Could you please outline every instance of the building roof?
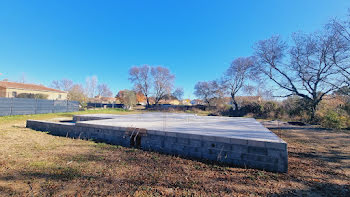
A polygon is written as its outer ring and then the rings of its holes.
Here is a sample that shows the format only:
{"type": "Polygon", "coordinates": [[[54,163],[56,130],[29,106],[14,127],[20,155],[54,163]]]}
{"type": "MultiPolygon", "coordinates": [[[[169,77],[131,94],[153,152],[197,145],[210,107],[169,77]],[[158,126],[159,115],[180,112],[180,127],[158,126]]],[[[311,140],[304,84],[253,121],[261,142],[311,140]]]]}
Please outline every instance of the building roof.
{"type": "Polygon", "coordinates": [[[51,92],[66,93],[66,92],[59,90],[51,88],[46,87],[42,85],[31,84],[21,83],[14,82],[0,81],[0,87],[7,88],[19,89],[30,90],[42,91],[51,92]]]}

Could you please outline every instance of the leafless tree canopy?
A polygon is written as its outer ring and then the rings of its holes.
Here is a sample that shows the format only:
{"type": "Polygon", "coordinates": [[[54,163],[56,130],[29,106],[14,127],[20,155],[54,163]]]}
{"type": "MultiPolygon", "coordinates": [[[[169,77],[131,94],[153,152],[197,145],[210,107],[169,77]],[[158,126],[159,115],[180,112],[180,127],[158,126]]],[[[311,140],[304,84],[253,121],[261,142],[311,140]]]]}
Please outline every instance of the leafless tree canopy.
{"type": "Polygon", "coordinates": [[[172,96],[176,97],[178,100],[182,100],[184,95],[184,89],[182,88],[177,88],[172,94],[172,96]]]}
{"type": "Polygon", "coordinates": [[[22,73],[19,79],[19,83],[26,83],[27,82],[27,78],[25,73],[22,73]]]}
{"type": "Polygon", "coordinates": [[[173,84],[174,82],[175,76],[171,74],[169,69],[160,66],[156,67],[152,67],[145,65],[141,67],[132,67],[129,71],[129,80],[134,84],[134,88],[137,92],[141,92],[146,97],[147,105],[149,107],[149,98],[153,92],[155,99],[155,105],[168,94],[170,94],[173,88],[173,84]]]}
{"type": "Polygon", "coordinates": [[[255,64],[254,61],[254,57],[242,57],[234,60],[230,66],[226,71],[224,74],[222,81],[223,89],[227,90],[230,95],[236,110],[238,110],[238,106],[237,102],[235,98],[238,92],[245,87],[247,87],[247,81],[249,80],[253,80],[257,75],[256,70],[258,70],[254,68],[255,64]]]}
{"type": "Polygon", "coordinates": [[[112,91],[110,89],[107,84],[99,84],[97,87],[98,95],[102,97],[112,97],[113,95],[112,91]]]}
{"type": "Polygon", "coordinates": [[[64,79],[60,80],[56,80],[52,81],[51,87],[57,89],[64,91],[69,91],[73,86],[73,81],[69,79],[64,79]]]}
{"type": "Polygon", "coordinates": [[[159,66],[157,67],[152,67],[151,72],[151,74],[153,78],[153,86],[154,90],[155,102],[156,106],[158,104],[160,100],[164,98],[164,96],[171,94],[173,87],[175,76],[171,74],[169,69],[164,67],[159,66]]]}
{"type": "Polygon", "coordinates": [[[86,83],[85,88],[86,94],[89,98],[93,98],[96,94],[97,87],[98,81],[97,76],[90,76],[92,77],[87,77],[86,79],[86,83]]]}
{"type": "MultiPolygon", "coordinates": [[[[340,39],[343,39],[343,42],[341,42],[338,44],[344,45],[344,43],[347,43],[348,46],[350,42],[350,9],[349,11],[349,15],[347,19],[348,20],[342,21],[334,19],[325,27],[327,27],[329,31],[331,31],[340,36],[340,39]]],[[[345,82],[349,88],[350,84],[350,64],[348,60],[348,58],[342,58],[346,61],[340,62],[336,62],[336,65],[339,69],[341,74],[344,76],[345,82]]],[[[349,53],[345,54],[349,57],[350,54],[349,53]]]]}
{"type": "Polygon", "coordinates": [[[222,96],[220,91],[220,87],[218,82],[216,81],[205,81],[203,82],[199,82],[194,86],[195,90],[194,94],[198,97],[202,99],[209,107],[211,105],[210,101],[215,98],[220,97],[222,96]]]}
{"type": "Polygon", "coordinates": [[[255,53],[260,71],[273,81],[281,88],[290,92],[285,96],[294,95],[299,96],[309,101],[312,113],[310,118],[313,118],[317,106],[325,95],[341,87],[344,83],[343,76],[340,74],[339,63],[345,61],[349,52],[348,43],[344,42],[336,32],[325,31],[320,33],[306,34],[297,33],[292,36],[293,40],[293,45],[289,46],[278,36],[274,36],[266,40],[259,41],[255,47],[255,53]]]}
{"type": "Polygon", "coordinates": [[[134,88],[137,92],[141,92],[146,98],[147,104],[148,107],[149,105],[149,99],[151,92],[152,85],[152,81],[150,73],[151,68],[147,65],[143,65],[145,66],[137,67],[132,67],[129,71],[129,80],[134,84],[134,88]]]}

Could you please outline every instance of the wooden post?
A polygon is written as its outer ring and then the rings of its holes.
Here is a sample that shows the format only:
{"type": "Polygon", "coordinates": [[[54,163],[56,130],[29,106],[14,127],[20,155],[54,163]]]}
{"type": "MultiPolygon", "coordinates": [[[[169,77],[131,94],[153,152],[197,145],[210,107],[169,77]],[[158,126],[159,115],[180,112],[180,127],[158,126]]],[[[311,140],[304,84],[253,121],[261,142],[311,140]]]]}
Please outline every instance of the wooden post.
{"type": "Polygon", "coordinates": [[[11,102],[10,107],[10,115],[12,115],[13,111],[12,107],[13,109],[13,98],[10,98],[11,102]]]}
{"type": "Polygon", "coordinates": [[[38,100],[39,99],[35,98],[35,103],[34,110],[34,114],[37,114],[37,104],[38,100]]]}

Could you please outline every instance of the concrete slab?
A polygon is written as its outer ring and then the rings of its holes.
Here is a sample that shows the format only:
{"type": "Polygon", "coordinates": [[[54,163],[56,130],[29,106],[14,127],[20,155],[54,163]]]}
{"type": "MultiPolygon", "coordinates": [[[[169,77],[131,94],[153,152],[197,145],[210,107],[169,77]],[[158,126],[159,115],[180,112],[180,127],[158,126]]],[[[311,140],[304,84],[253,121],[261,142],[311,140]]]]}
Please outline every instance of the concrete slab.
{"type": "Polygon", "coordinates": [[[241,139],[269,142],[284,142],[284,141],[253,118],[229,117],[205,116],[198,116],[193,114],[165,113],[153,112],[155,113],[150,113],[126,115],[91,114],[87,115],[77,115],[82,120],[92,120],[85,122],[78,122],[77,125],[82,126],[102,126],[132,128],[137,128],[155,131],[161,131],[166,132],[199,135],[228,138],[241,139]]]}
{"type": "Polygon", "coordinates": [[[181,156],[226,163],[241,166],[279,172],[287,172],[288,168],[288,160],[287,143],[285,142],[272,132],[267,129],[253,118],[240,118],[205,116],[198,116],[193,114],[177,113],[163,113],[156,112],[152,113],[125,115],[93,114],[83,115],[78,115],[74,117],[74,123],[65,123],[29,120],[26,127],[42,131],[47,131],[55,135],[58,135],[82,139],[92,139],[118,145],[143,149],[181,156]]]}

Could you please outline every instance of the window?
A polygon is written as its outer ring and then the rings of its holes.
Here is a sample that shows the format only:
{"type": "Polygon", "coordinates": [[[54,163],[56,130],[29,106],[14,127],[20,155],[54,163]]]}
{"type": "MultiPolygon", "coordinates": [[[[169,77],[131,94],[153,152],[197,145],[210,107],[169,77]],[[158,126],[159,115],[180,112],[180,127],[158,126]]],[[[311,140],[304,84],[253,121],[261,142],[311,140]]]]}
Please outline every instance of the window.
{"type": "Polygon", "coordinates": [[[17,92],[12,92],[12,97],[17,97],[17,92]]]}
{"type": "Polygon", "coordinates": [[[58,99],[61,99],[63,97],[60,95],[58,95],[58,99]]]}

